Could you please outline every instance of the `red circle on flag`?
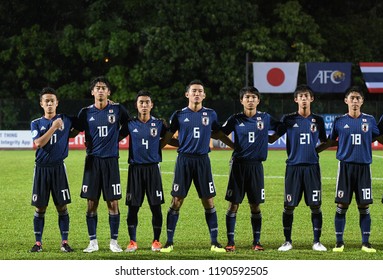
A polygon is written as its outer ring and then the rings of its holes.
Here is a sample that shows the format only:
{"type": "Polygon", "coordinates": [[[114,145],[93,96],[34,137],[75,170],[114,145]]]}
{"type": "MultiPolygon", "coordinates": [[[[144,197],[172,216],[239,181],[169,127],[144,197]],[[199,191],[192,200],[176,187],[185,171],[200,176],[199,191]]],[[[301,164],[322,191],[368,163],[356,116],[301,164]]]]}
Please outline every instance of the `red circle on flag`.
{"type": "Polygon", "coordinates": [[[269,70],[267,74],[267,80],[270,85],[275,86],[280,86],[285,80],[285,75],[283,71],[279,68],[273,68],[269,70]]]}

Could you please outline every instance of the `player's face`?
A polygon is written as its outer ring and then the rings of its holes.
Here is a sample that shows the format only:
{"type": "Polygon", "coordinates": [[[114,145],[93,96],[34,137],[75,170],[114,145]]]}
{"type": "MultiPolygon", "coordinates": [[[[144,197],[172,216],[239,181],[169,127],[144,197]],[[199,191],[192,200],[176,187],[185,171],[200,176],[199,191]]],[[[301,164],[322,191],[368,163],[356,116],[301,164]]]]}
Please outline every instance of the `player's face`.
{"type": "Polygon", "coordinates": [[[50,115],[55,115],[56,113],[56,109],[58,105],[58,101],[56,96],[53,94],[44,94],[41,98],[40,102],[40,106],[44,109],[44,113],[50,115]]]}
{"type": "Polygon", "coordinates": [[[144,115],[150,114],[151,109],[153,108],[153,104],[150,97],[146,96],[139,96],[136,103],[137,109],[139,113],[139,114],[144,115]]]}
{"type": "Polygon", "coordinates": [[[363,97],[357,92],[351,92],[345,99],[345,103],[348,105],[349,111],[359,111],[364,101],[363,97]]]}
{"type": "Polygon", "coordinates": [[[294,100],[299,105],[297,106],[301,109],[306,109],[310,108],[311,101],[312,103],[314,99],[309,92],[300,92],[302,93],[298,93],[294,100]]]}
{"type": "Polygon", "coordinates": [[[247,93],[244,94],[242,99],[240,101],[242,105],[243,105],[245,110],[253,110],[257,108],[257,105],[261,102],[256,94],[247,92],[247,93]]]}
{"type": "Polygon", "coordinates": [[[95,100],[100,102],[108,99],[109,94],[110,96],[110,91],[106,84],[101,82],[98,82],[94,87],[92,90],[92,95],[94,96],[95,100]]]}
{"type": "Polygon", "coordinates": [[[205,98],[205,94],[203,86],[198,84],[194,84],[196,85],[191,85],[189,89],[186,93],[185,96],[189,99],[189,103],[193,103],[193,104],[197,103],[201,103],[205,98]]]}

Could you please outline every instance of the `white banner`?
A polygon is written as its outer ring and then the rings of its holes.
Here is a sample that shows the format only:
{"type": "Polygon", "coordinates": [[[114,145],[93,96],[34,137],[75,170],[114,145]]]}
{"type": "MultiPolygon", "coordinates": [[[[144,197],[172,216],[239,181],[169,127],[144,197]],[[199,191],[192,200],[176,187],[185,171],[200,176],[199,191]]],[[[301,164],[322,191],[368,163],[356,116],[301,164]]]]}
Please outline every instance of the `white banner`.
{"type": "Polygon", "coordinates": [[[29,130],[0,130],[0,149],[29,149],[33,148],[33,143],[31,133],[29,130]]]}

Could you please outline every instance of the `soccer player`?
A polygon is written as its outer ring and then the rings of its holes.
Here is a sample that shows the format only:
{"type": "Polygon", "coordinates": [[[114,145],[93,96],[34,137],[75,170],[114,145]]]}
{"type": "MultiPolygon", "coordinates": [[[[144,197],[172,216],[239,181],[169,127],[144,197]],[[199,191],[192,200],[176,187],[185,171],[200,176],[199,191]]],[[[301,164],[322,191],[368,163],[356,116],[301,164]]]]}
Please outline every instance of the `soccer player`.
{"type": "MultiPolygon", "coordinates": [[[[172,199],[170,207],[167,214],[167,241],[164,247],[159,251],[166,253],[173,251],[173,239],[179,216],[180,209],[187,195],[193,181],[200,199],[205,210],[205,218],[210,233],[211,245],[211,251],[216,252],[226,252],[225,248],[222,247],[217,240],[218,232],[218,228],[217,215],[213,198],[216,194],[215,187],[212,175],[210,161],[208,154],[210,151],[210,139],[214,130],[216,138],[233,147],[231,141],[220,129],[216,112],[212,109],[204,107],[202,103],[206,96],[203,83],[198,80],[194,80],[189,83],[186,89],[185,95],[188,100],[188,106],[173,113],[170,119],[170,131],[172,135],[178,130],[179,148],[175,168],[173,184],[171,193],[172,199]]],[[[192,215],[195,213],[188,213],[192,215]]]]}
{"type": "Polygon", "coordinates": [[[126,200],[128,207],[127,223],[130,240],[125,252],[135,252],[138,248],[136,237],[136,231],[138,223],[138,213],[146,194],[152,215],[153,238],[151,251],[159,251],[162,247],[160,239],[163,221],[161,206],[164,202],[163,189],[159,163],[162,161],[161,139],[170,134],[164,121],[156,118],[150,114],[154,104],[149,91],[142,90],[137,93],[135,104],[138,111],[138,116],[128,122],[128,124],[121,128],[120,134],[123,138],[129,135],[129,154],[128,161],[129,165],[128,174],[126,200]]]}
{"type": "Polygon", "coordinates": [[[364,102],[364,93],[361,88],[354,86],[346,91],[344,101],[348,107],[348,113],[336,118],[334,121],[328,143],[318,148],[318,152],[330,146],[338,146],[336,156],[339,161],[338,168],[335,202],[337,205],[335,217],[335,224],[336,244],[332,251],[337,252],[343,252],[344,248],[344,241],[343,236],[346,223],[346,214],[352,199],[354,192],[359,213],[359,224],[362,236],[362,251],[370,253],[376,252],[369,242],[371,223],[369,204],[373,203],[372,190],[371,173],[370,166],[372,162],[372,149],[371,144],[374,138],[380,135],[379,129],[373,116],[361,112],[361,108],[364,102]]]}
{"type": "Polygon", "coordinates": [[[129,118],[128,112],[121,104],[109,102],[108,98],[111,93],[111,87],[109,81],[103,76],[95,78],[91,83],[90,88],[91,93],[94,98],[94,104],[84,108],[79,112],[78,116],[81,127],[80,131],[85,131],[86,155],[81,193],[81,197],[87,199],[87,209],[86,220],[90,241],[88,247],[82,251],[89,253],[99,250],[96,232],[97,230],[97,211],[100,197],[102,191],[103,197],[107,204],[109,216],[110,236],[111,238],[109,247],[112,252],[123,252],[117,241],[120,222],[120,215],[118,201],[122,197],[121,192],[120,178],[118,161],[119,155],[119,134],[120,126],[126,125],[129,118]]]}
{"type": "Polygon", "coordinates": [[[64,114],[57,114],[58,100],[56,91],[53,88],[47,87],[40,92],[40,105],[44,111],[44,116],[31,122],[31,129],[33,141],[37,148],[35,156],[35,162],[33,182],[32,199],[31,204],[36,207],[33,221],[35,238],[35,244],[30,252],[38,252],[42,251],[42,240],[45,218],[45,214],[51,194],[58,213],[58,221],[61,237],[61,251],[66,252],[71,252],[74,250],[68,245],[69,223],[69,216],[67,204],[71,203],[71,198],[64,160],[68,155],[68,142],[70,136],[75,136],[76,132],[71,135],[74,131],[72,127],[76,126],[76,118],[68,116],[64,114]]]}
{"type": "Polygon", "coordinates": [[[264,183],[264,175],[262,162],[266,160],[268,151],[268,134],[269,130],[276,131],[280,122],[271,117],[268,113],[258,111],[257,107],[260,102],[261,96],[258,90],[254,87],[243,87],[239,93],[240,101],[243,106],[243,112],[230,116],[222,127],[222,131],[227,135],[234,132],[234,150],[232,156],[230,173],[225,200],[229,201],[229,205],[226,216],[226,223],[228,243],[227,242],[226,251],[235,251],[235,242],[234,237],[237,211],[245,196],[247,194],[251,215],[250,216],[253,234],[253,239],[252,250],[259,251],[263,251],[264,249],[260,242],[262,219],[260,204],[265,202],[264,183]]]}
{"type": "Polygon", "coordinates": [[[287,251],[292,249],[292,230],[294,210],[299,204],[304,193],[305,204],[311,208],[311,218],[314,238],[312,249],[316,251],[326,251],[326,248],[320,241],[323,218],[322,220],[321,202],[322,196],[321,175],[319,163],[319,156],[315,149],[319,142],[321,143],[326,142],[327,138],[323,118],[311,112],[311,104],[314,100],[314,92],[306,85],[299,85],[294,92],[294,100],[298,106],[298,111],[293,113],[284,115],[280,121],[285,125],[276,134],[280,136],[286,132],[286,147],[287,155],[285,177],[284,208],[282,218],[285,241],[278,250],[281,251],[287,251]]]}

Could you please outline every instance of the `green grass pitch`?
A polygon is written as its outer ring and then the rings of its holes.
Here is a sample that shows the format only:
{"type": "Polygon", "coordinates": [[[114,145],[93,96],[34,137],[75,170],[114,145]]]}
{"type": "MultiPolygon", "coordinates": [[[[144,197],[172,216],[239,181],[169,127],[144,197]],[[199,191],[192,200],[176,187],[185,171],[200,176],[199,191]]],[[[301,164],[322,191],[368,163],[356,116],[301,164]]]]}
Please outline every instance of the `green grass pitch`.
{"type": "MultiPolygon", "coordinates": [[[[325,252],[315,252],[311,250],[313,236],[311,225],[310,211],[303,199],[295,211],[292,237],[294,249],[288,252],[278,252],[278,248],[284,241],[282,223],[284,176],[286,154],[285,150],[270,150],[268,160],[264,162],[266,202],[261,206],[263,218],[261,241],[266,250],[262,252],[251,251],[252,239],[249,207],[246,199],[240,207],[237,215],[236,234],[237,251],[233,253],[219,254],[210,252],[209,236],[202,205],[193,186],[181,209],[179,221],[176,229],[174,251],[168,255],[150,251],[152,237],[151,216],[146,200],[139,213],[139,223],[137,233],[138,250],[134,253],[112,253],[109,249],[109,229],[106,203],[100,200],[98,229],[99,251],[88,255],[81,251],[88,245],[87,229],[85,218],[87,201],[79,197],[81,185],[85,151],[71,150],[66,161],[71,191],[72,203],[68,206],[70,217],[70,227],[69,242],[76,252],[68,254],[60,252],[60,239],[56,212],[52,199],[47,210],[43,241],[43,252],[33,254],[28,252],[34,243],[33,224],[34,207],[30,206],[32,178],[34,161],[34,151],[10,151],[0,150],[1,177],[0,186],[1,190],[0,197],[0,260],[56,260],[60,259],[71,260],[171,260],[202,260],[209,259],[242,260],[317,260],[383,260],[383,207],[381,200],[383,189],[382,151],[375,151],[372,166],[374,204],[371,205],[372,227],[370,242],[378,251],[374,254],[368,254],[361,251],[361,235],[359,227],[359,216],[354,199],[349,208],[345,233],[345,252],[334,254],[331,250],[335,243],[334,224],[335,205],[334,200],[337,165],[334,150],[323,151],[320,155],[323,191],[323,204],[322,208],[324,221],[321,241],[329,250],[325,252]]],[[[217,194],[215,201],[219,222],[219,241],[226,246],[226,235],[225,216],[228,203],[224,199],[228,177],[231,150],[213,150],[210,155],[217,194]]],[[[162,208],[164,219],[164,223],[160,242],[164,244],[166,240],[166,214],[171,200],[170,191],[176,154],[176,150],[164,150],[161,167],[165,196],[165,203],[162,208]]],[[[123,187],[123,198],[120,202],[121,221],[118,241],[122,247],[126,246],[129,240],[126,223],[127,208],[125,204],[125,197],[127,174],[127,150],[121,150],[120,158],[121,183],[123,187]]]]}

